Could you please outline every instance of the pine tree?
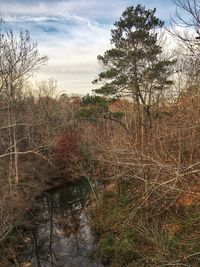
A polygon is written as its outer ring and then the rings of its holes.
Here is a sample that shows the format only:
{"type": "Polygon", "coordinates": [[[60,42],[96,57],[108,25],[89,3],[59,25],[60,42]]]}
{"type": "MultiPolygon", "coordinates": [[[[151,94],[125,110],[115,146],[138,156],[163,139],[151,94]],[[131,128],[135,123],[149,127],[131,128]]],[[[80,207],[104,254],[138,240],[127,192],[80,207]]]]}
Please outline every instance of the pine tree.
{"type": "Polygon", "coordinates": [[[162,47],[158,44],[158,30],[163,27],[164,23],[155,16],[156,9],[151,10],[147,10],[139,4],[135,8],[132,6],[127,8],[123,13],[121,18],[114,23],[115,28],[111,32],[111,43],[114,47],[111,49],[106,51],[103,56],[99,55],[97,60],[104,66],[105,70],[99,74],[98,79],[94,80],[93,83],[104,83],[100,88],[93,90],[98,94],[117,97],[127,96],[132,97],[138,106],[142,107],[148,117],[150,118],[150,109],[157,99],[159,95],[172,85],[172,81],[170,77],[172,73],[175,60],[170,60],[162,58],[163,51],[162,47]]]}

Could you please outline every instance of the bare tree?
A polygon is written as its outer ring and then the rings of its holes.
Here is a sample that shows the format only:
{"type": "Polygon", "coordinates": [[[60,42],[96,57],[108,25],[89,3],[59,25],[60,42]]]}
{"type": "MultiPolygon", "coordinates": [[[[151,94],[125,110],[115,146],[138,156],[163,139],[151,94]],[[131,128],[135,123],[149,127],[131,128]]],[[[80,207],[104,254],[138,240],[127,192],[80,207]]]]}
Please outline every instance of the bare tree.
{"type": "Polygon", "coordinates": [[[199,31],[200,29],[200,1],[198,0],[173,0],[176,6],[175,18],[173,20],[177,25],[181,25],[185,27],[187,27],[194,28],[199,37],[200,33],[199,31]]]}
{"type": "Polygon", "coordinates": [[[185,84],[181,86],[191,91],[191,88],[195,88],[198,83],[199,85],[200,73],[199,71],[200,67],[200,51],[199,47],[200,43],[200,0],[173,0],[176,6],[175,16],[171,20],[171,27],[170,32],[181,44],[177,50],[180,56],[179,59],[179,63],[177,69],[177,73],[181,73],[184,83],[185,84]]]}
{"type": "Polygon", "coordinates": [[[20,122],[17,114],[20,104],[20,100],[22,93],[24,82],[30,75],[31,72],[35,70],[44,63],[48,59],[45,57],[40,57],[39,53],[37,49],[37,43],[31,43],[30,35],[28,31],[20,33],[19,37],[15,36],[12,31],[0,36],[0,86],[1,90],[0,91],[2,99],[6,102],[7,118],[7,128],[9,139],[9,146],[7,149],[7,151],[10,156],[10,182],[14,173],[15,179],[16,184],[19,180],[18,167],[18,144],[21,140],[18,140],[18,127],[20,122]]]}

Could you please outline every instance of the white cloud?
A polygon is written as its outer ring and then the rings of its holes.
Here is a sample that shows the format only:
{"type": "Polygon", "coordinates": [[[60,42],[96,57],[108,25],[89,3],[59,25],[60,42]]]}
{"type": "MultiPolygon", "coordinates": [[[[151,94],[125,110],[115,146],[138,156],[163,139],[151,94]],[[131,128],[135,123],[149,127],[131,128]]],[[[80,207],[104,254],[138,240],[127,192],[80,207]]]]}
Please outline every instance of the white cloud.
{"type": "MultiPolygon", "coordinates": [[[[114,21],[120,16],[122,12],[127,6],[137,4],[137,1],[127,0],[58,0],[0,0],[0,14],[7,22],[7,28],[10,27],[18,31],[21,29],[28,29],[31,33],[32,39],[38,42],[39,51],[42,55],[46,55],[50,58],[48,64],[41,69],[38,73],[34,75],[34,79],[47,79],[52,77],[56,79],[60,88],[69,92],[80,92],[83,94],[89,91],[93,88],[91,81],[95,79],[100,70],[97,60],[97,55],[102,53],[109,48],[110,32],[114,21]]],[[[160,0],[154,0],[150,6],[149,0],[142,0],[143,4],[147,4],[147,7],[153,7],[159,3],[158,15],[162,13],[162,16],[169,17],[170,6],[165,4],[160,4],[160,0]]]]}
{"type": "Polygon", "coordinates": [[[97,60],[97,55],[102,53],[109,48],[110,30],[110,26],[104,27],[90,21],[78,20],[75,25],[67,27],[58,24],[59,30],[61,30],[62,34],[54,35],[48,34],[38,35],[39,43],[39,51],[49,57],[49,62],[37,75],[37,79],[46,79],[49,77],[53,77],[58,81],[58,85],[62,91],[65,90],[77,93],[79,91],[84,94],[93,89],[92,80],[95,79],[99,71],[99,68],[97,60]]]}
{"type": "Polygon", "coordinates": [[[118,16],[121,12],[131,1],[127,0],[124,1],[120,0],[110,1],[104,0],[98,1],[100,0],[69,0],[61,1],[63,0],[51,1],[27,1],[29,2],[20,0],[14,1],[1,0],[1,9],[0,11],[1,15],[5,16],[9,15],[14,16],[22,16],[26,14],[28,16],[63,16],[76,15],[85,18],[96,19],[94,20],[102,19],[104,20],[105,18],[111,20],[115,17],[118,16]]]}
{"type": "Polygon", "coordinates": [[[99,23],[75,15],[61,18],[43,17],[17,17],[16,19],[9,17],[5,26],[13,28],[15,31],[21,29],[27,29],[31,32],[32,40],[34,41],[38,40],[38,47],[41,54],[49,56],[49,61],[46,66],[42,67],[42,69],[33,76],[34,79],[41,80],[47,79],[52,77],[57,80],[61,91],[65,90],[78,93],[78,89],[83,94],[84,94],[92,90],[92,80],[95,79],[99,71],[98,69],[97,56],[98,54],[102,54],[105,50],[109,48],[110,30],[110,26],[102,25],[99,23]]]}

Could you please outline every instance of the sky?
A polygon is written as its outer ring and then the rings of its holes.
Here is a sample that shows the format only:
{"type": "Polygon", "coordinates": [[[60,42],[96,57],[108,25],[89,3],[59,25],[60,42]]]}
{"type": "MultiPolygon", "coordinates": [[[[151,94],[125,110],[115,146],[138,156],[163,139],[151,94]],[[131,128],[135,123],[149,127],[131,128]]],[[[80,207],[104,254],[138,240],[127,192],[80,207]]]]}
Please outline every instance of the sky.
{"type": "Polygon", "coordinates": [[[102,67],[98,64],[97,55],[102,54],[110,47],[110,31],[113,27],[113,23],[118,20],[125,8],[134,5],[141,4],[148,8],[157,8],[156,16],[168,23],[171,15],[175,13],[175,6],[171,0],[142,0],[138,1],[134,0],[43,0],[0,0],[0,15],[5,21],[4,28],[13,30],[16,34],[21,30],[26,30],[30,31],[32,41],[37,42],[39,51],[41,55],[48,56],[49,60],[40,70],[33,74],[32,81],[36,81],[47,80],[52,78],[56,80],[60,93],[75,94],[85,94],[92,91],[94,87],[91,82],[96,78],[102,67]]]}

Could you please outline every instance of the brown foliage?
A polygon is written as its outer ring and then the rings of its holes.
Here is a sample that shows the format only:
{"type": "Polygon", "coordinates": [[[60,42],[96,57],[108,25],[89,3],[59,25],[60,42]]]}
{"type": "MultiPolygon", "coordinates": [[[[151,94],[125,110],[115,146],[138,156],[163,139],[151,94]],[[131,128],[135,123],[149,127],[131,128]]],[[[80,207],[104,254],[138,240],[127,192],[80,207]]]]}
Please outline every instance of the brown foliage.
{"type": "MultiPolygon", "coordinates": [[[[196,234],[199,230],[200,171],[200,95],[183,93],[175,103],[163,103],[153,109],[159,114],[152,118],[152,127],[148,129],[137,123],[138,117],[133,105],[132,111],[126,108],[132,105],[125,105],[122,110],[125,114],[124,119],[127,123],[130,130],[130,134],[128,134],[120,127],[112,122],[98,122],[94,125],[86,124],[81,127],[81,136],[82,140],[90,144],[91,153],[98,169],[98,176],[96,176],[97,170],[93,174],[92,179],[99,179],[100,176],[105,180],[107,185],[104,189],[105,194],[113,192],[116,197],[116,204],[112,205],[118,209],[121,205],[119,196],[121,193],[124,200],[127,196],[131,199],[126,203],[127,207],[120,211],[118,217],[108,226],[112,233],[112,225],[123,225],[121,230],[118,226],[118,231],[123,234],[129,229],[133,229],[133,231],[143,231],[141,236],[137,235],[138,239],[142,243],[145,232],[146,238],[151,245],[150,252],[152,252],[152,241],[155,248],[159,251],[155,266],[159,265],[160,261],[168,263],[169,258],[179,261],[184,254],[190,260],[190,254],[193,255],[193,249],[199,241],[199,236],[196,234]],[[117,184],[118,188],[122,187],[122,192],[116,192],[114,185],[117,184]],[[180,248],[180,252],[174,253],[177,249],[177,243],[180,248]],[[158,226],[157,230],[153,228],[155,221],[158,226]],[[140,220],[145,224],[141,230],[140,220]],[[126,219],[120,219],[121,214],[125,215],[126,219]],[[172,247],[168,246],[173,238],[172,247]],[[163,231],[163,237],[160,231],[161,228],[163,231]],[[146,225],[150,225],[149,229],[146,225]]],[[[103,205],[101,213],[105,214],[105,208],[103,205]]],[[[106,213],[104,221],[108,220],[109,216],[106,213]]],[[[195,260],[192,257],[191,261],[194,267],[195,260]]],[[[110,207],[110,214],[112,214],[114,208],[110,207]]],[[[143,245],[140,251],[143,254],[143,245]]]]}
{"type": "Polygon", "coordinates": [[[79,139],[78,133],[75,131],[70,132],[64,131],[58,138],[55,143],[53,151],[53,158],[55,162],[62,174],[66,176],[70,176],[74,174],[76,163],[81,160],[80,150],[79,139]]]}

